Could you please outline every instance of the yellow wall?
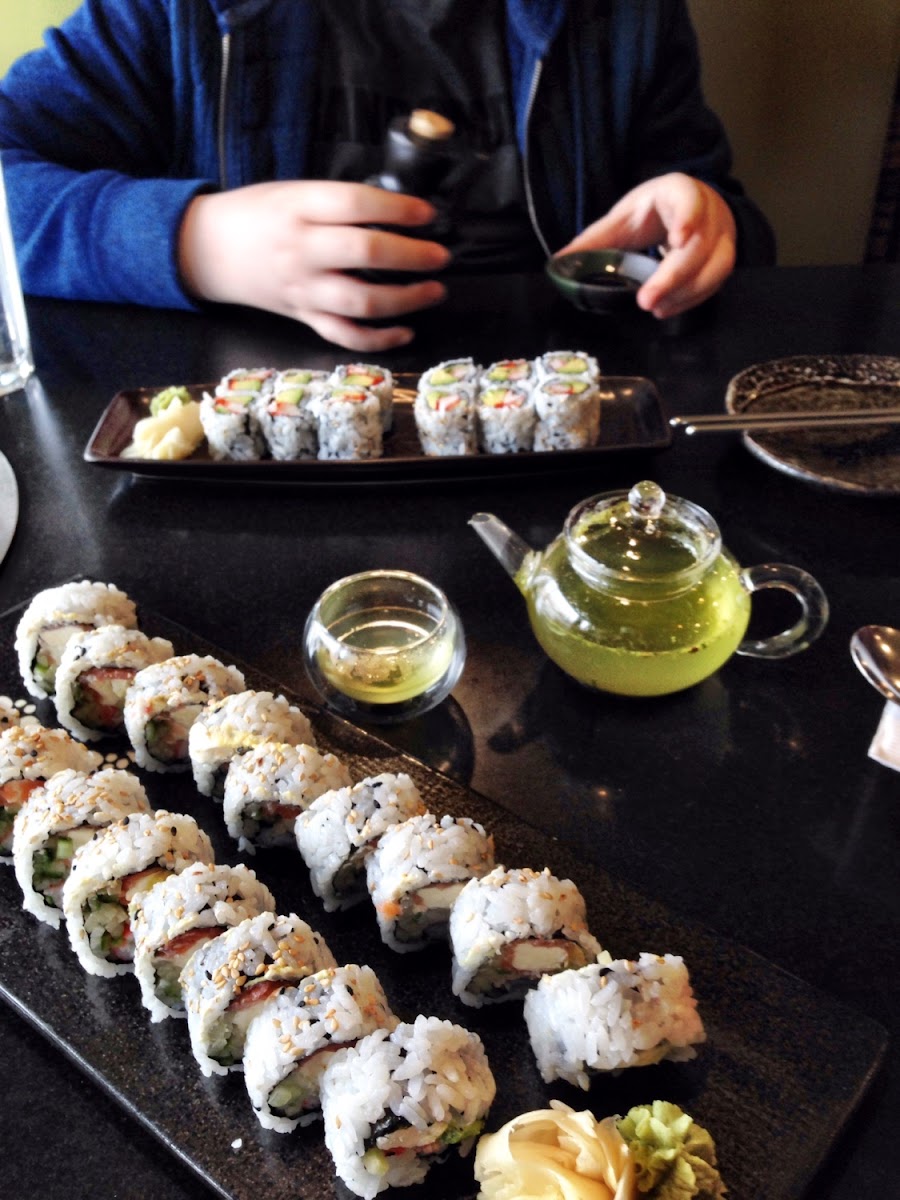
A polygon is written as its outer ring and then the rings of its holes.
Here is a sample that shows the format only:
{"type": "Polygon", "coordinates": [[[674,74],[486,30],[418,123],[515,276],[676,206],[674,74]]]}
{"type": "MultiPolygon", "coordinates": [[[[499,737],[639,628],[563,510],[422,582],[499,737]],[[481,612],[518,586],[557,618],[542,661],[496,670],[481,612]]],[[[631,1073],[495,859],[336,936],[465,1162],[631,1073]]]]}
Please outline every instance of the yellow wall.
{"type": "MultiPolygon", "coordinates": [[[[701,43],[707,99],[725,120],[733,141],[736,173],[769,215],[779,239],[780,261],[791,265],[859,261],[863,255],[900,50],[900,10],[896,0],[696,0],[688,0],[701,43]]],[[[76,0],[0,0],[0,75],[19,54],[40,43],[42,30],[62,19],[76,7],[76,0]]]]}
{"type": "Polygon", "coordinates": [[[4,74],[11,62],[28,50],[40,44],[43,30],[49,26],[58,24],[78,6],[77,0],[0,0],[0,29],[2,33],[0,40],[0,74],[4,74]]]}

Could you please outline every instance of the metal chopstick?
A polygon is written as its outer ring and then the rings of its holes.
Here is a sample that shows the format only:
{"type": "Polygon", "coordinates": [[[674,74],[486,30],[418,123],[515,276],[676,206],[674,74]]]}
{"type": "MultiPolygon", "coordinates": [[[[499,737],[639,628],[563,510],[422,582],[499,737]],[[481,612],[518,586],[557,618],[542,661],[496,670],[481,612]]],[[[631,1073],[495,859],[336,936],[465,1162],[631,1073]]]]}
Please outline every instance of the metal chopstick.
{"type": "Polygon", "coordinates": [[[826,410],[815,412],[746,413],[699,414],[691,416],[675,416],[670,418],[669,423],[673,428],[681,428],[688,435],[705,432],[726,432],[752,430],[760,431],[771,430],[840,428],[856,425],[892,424],[900,422],[900,408],[887,407],[882,409],[826,410]]]}

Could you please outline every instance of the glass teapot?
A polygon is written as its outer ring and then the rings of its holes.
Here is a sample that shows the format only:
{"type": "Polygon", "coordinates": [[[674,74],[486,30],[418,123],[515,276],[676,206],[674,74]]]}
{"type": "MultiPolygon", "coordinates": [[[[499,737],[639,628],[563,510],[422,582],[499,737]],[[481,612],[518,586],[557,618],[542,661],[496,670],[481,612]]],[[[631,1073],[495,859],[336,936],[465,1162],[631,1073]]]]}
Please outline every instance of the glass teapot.
{"type": "Polygon", "coordinates": [[[513,578],[526,599],[532,630],[547,655],[570,676],[591,688],[624,695],[649,696],[681,691],[714,673],[734,653],[763,658],[783,658],[805,649],[821,634],[828,620],[828,602],[818,582],[800,568],[784,564],[767,564],[741,569],[722,543],[719,528],[708,512],[687,500],[667,496],[657,484],[644,480],[629,490],[588,497],[570,511],[561,534],[542,552],[535,551],[493,514],[476,513],[469,522],[513,578]],[[774,587],[786,589],[798,599],[802,613],[793,627],[763,640],[744,640],[749,621],[752,591],[774,587]]]}

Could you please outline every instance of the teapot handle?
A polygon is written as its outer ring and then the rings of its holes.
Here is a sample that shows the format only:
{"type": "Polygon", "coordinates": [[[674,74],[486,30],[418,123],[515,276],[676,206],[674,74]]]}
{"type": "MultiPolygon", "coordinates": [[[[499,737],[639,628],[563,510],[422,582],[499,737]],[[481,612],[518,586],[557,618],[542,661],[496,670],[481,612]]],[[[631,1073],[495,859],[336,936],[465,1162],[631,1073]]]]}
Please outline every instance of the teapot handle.
{"type": "Polygon", "coordinates": [[[829,607],[826,595],[816,579],[800,568],[787,564],[774,563],[758,565],[741,571],[741,580],[750,593],[767,588],[781,588],[796,596],[802,610],[798,621],[790,628],[764,639],[743,641],[737,648],[736,654],[759,658],[786,658],[805,649],[821,635],[828,621],[829,607]]]}

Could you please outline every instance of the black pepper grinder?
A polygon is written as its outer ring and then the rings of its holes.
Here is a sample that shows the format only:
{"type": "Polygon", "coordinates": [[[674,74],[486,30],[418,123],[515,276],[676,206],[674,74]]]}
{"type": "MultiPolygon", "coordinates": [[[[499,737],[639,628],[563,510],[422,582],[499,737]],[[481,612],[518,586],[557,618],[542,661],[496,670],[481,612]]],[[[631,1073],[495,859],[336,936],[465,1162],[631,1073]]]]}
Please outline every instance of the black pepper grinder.
{"type": "MultiPolygon", "coordinates": [[[[452,121],[440,114],[426,109],[417,109],[405,117],[398,117],[390,122],[385,138],[383,170],[363,181],[370,185],[423,198],[435,207],[438,216],[427,226],[414,228],[379,226],[394,229],[406,236],[449,243],[453,234],[453,214],[480,158],[468,150],[452,121]]],[[[409,282],[422,277],[415,273],[367,270],[359,273],[372,282],[409,282]]]]}

